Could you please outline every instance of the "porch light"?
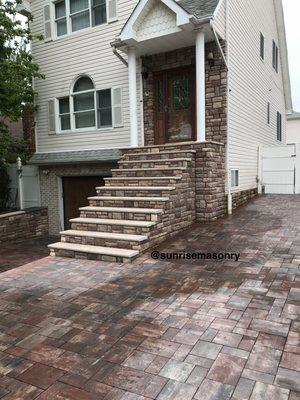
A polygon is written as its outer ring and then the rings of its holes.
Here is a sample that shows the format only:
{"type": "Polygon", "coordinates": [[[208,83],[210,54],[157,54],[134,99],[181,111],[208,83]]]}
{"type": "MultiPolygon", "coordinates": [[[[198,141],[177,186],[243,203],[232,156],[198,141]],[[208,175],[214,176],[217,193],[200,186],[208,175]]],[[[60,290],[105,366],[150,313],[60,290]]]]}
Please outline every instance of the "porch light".
{"type": "Polygon", "coordinates": [[[211,50],[208,54],[207,58],[208,62],[211,67],[214,66],[214,60],[215,62],[214,57],[214,55],[212,51],[211,50]]]}

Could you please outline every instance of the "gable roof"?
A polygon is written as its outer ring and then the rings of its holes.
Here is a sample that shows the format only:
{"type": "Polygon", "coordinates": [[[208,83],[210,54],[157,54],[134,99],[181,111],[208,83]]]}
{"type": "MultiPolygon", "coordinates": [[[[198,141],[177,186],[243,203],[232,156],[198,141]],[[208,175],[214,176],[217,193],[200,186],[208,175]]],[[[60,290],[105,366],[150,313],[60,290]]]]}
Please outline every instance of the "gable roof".
{"type": "Polygon", "coordinates": [[[197,19],[203,19],[209,17],[213,15],[217,7],[220,0],[179,0],[178,3],[182,8],[190,14],[194,15],[197,19]]]}

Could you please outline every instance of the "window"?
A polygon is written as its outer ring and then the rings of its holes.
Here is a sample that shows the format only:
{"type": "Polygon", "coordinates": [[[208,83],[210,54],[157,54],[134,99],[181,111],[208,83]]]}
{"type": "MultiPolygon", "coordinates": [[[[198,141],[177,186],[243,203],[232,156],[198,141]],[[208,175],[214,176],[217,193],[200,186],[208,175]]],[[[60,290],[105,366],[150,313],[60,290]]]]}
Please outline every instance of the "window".
{"type": "Polygon", "coordinates": [[[71,129],[70,112],[70,106],[69,97],[67,97],[59,99],[59,116],[60,130],[62,131],[69,130],[71,129]]]}
{"type": "Polygon", "coordinates": [[[95,90],[94,85],[90,78],[85,76],[78,79],[74,86],[72,100],[73,98],[73,112],[75,129],[78,129],[94,127],[96,126],[95,107],[95,90]]]}
{"type": "Polygon", "coordinates": [[[234,188],[238,187],[239,185],[239,170],[231,170],[231,187],[234,188]]]}
{"type": "Polygon", "coordinates": [[[112,125],[112,106],[111,95],[111,91],[112,90],[108,89],[106,90],[102,90],[98,92],[98,127],[100,128],[107,127],[111,127],[112,125]]]}
{"type": "Polygon", "coordinates": [[[122,88],[116,87],[97,91],[92,80],[87,76],[81,76],[74,84],[69,96],[62,97],[51,101],[51,108],[49,105],[48,113],[49,121],[51,121],[51,127],[49,127],[49,132],[55,132],[55,125],[61,133],[69,131],[102,129],[123,126],[122,95],[122,88]],[[55,108],[57,111],[55,114],[55,108]]]}
{"type": "Polygon", "coordinates": [[[263,61],[265,57],[265,39],[263,34],[261,32],[260,34],[260,56],[263,61]]]}
{"type": "Polygon", "coordinates": [[[65,0],[55,3],[55,14],[56,32],[57,36],[61,36],[67,34],[67,24],[66,11],[66,7],[65,0]]]}
{"type": "Polygon", "coordinates": [[[278,72],[279,56],[279,51],[278,47],[273,39],[272,54],[272,62],[273,68],[274,68],[276,72],[278,72]]]}
{"type": "Polygon", "coordinates": [[[58,37],[65,35],[72,32],[76,32],[92,26],[97,26],[107,22],[107,20],[112,21],[116,20],[116,15],[117,11],[116,0],[59,0],[54,2],[55,15],[56,35],[58,37]]]}
{"type": "Polygon", "coordinates": [[[270,122],[270,104],[268,101],[267,106],[267,123],[269,126],[270,122]]]}
{"type": "Polygon", "coordinates": [[[277,140],[281,142],[282,140],[282,117],[281,113],[277,112],[277,140]]]}

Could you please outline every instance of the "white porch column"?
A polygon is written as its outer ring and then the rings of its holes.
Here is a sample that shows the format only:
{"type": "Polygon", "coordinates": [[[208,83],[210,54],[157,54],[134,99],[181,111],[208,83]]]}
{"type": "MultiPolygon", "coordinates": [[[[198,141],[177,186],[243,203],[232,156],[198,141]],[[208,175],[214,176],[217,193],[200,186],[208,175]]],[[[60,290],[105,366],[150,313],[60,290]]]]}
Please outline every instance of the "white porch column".
{"type": "Polygon", "coordinates": [[[202,142],[206,141],[205,105],[205,36],[204,31],[200,30],[196,32],[196,98],[197,96],[196,104],[197,134],[197,141],[202,142]]]}
{"type": "Polygon", "coordinates": [[[130,137],[131,147],[138,147],[138,133],[137,110],[137,68],[136,53],[135,48],[129,48],[128,53],[128,63],[129,85],[129,92],[130,114],[130,137]]]}

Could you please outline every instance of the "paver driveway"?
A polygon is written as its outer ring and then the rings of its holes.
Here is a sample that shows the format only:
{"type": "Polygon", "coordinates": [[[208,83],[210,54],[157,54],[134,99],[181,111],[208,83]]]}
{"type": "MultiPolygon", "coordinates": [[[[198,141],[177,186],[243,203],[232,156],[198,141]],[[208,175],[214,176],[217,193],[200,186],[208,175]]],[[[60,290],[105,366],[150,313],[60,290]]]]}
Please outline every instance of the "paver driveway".
{"type": "Polygon", "coordinates": [[[158,399],[163,400],[247,400],[299,400],[300,382],[299,339],[300,325],[298,318],[299,304],[300,224],[300,196],[270,196],[258,199],[239,211],[232,217],[210,225],[199,225],[161,247],[160,251],[228,251],[241,253],[239,261],[210,262],[206,261],[155,261],[147,254],[132,264],[118,265],[87,261],[46,258],[0,275],[0,329],[0,399],[15,399],[126,400],[158,399]]]}

